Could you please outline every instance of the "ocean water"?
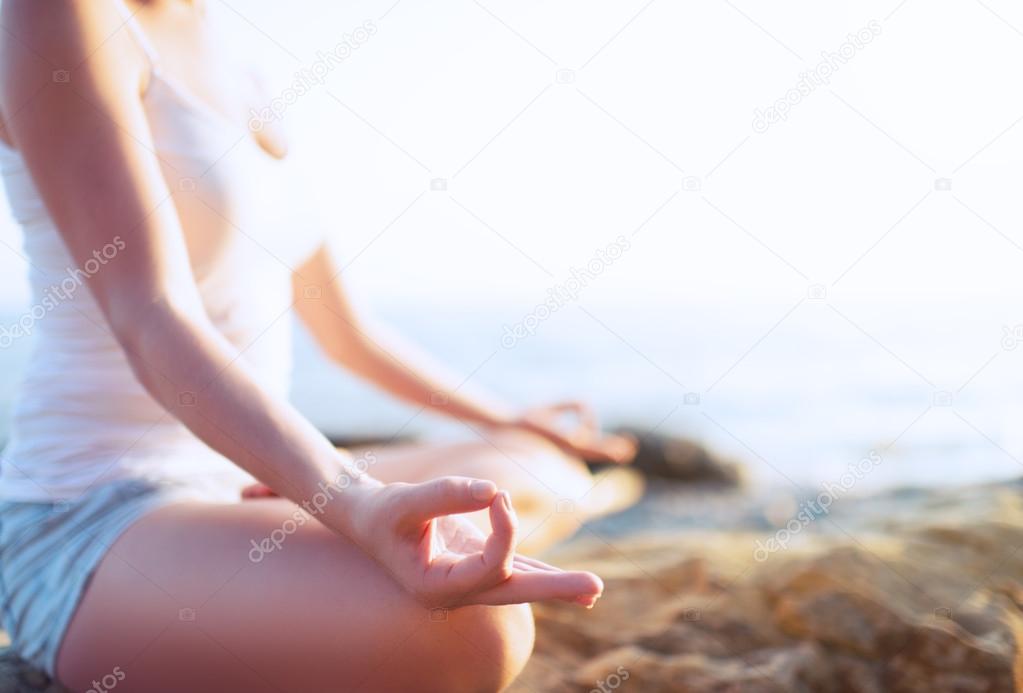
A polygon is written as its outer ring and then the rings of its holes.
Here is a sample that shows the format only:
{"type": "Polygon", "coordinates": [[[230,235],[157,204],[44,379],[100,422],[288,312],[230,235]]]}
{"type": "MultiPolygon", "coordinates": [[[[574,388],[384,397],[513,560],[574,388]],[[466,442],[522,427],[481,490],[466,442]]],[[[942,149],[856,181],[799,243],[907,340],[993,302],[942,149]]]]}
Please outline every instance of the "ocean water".
{"type": "MultiPolygon", "coordinates": [[[[593,402],[605,423],[692,437],[745,464],[753,481],[768,486],[841,484],[842,493],[909,485],[940,486],[1017,477],[1023,474],[1023,361],[1023,332],[1011,303],[983,300],[959,302],[877,301],[848,304],[810,296],[729,304],[663,305],[651,300],[627,304],[571,302],[546,317],[527,301],[493,306],[386,302],[374,311],[389,335],[381,342],[403,359],[407,353],[394,336],[428,354],[462,390],[479,392],[519,407],[575,396],[593,402]],[[529,330],[513,340],[509,327],[528,323],[529,330]]],[[[297,326],[293,400],[322,430],[339,435],[473,437],[470,429],[396,402],[324,360],[308,336],[297,326]]],[[[0,351],[0,432],[5,433],[17,377],[32,344],[28,337],[0,351]]]]}

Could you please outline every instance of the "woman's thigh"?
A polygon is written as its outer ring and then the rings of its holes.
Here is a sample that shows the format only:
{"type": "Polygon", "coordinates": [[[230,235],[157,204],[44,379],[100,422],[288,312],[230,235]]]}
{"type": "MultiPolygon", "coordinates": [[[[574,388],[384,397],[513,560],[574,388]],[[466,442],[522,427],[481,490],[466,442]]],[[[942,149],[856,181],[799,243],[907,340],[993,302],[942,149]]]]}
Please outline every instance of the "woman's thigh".
{"type": "Polygon", "coordinates": [[[165,507],[141,519],[119,538],[99,566],[70,625],[58,659],[58,678],[76,691],[116,680],[116,691],[231,691],[484,690],[500,688],[523,667],[532,647],[533,625],[528,607],[469,607],[448,612],[432,611],[413,601],[369,556],[313,520],[295,523],[295,505],[280,498],[226,505],[178,504],[165,507]]]}
{"type": "Polygon", "coordinates": [[[593,486],[593,478],[582,461],[565,454],[546,440],[532,434],[515,432],[492,432],[476,440],[445,443],[428,442],[383,446],[371,449],[375,459],[370,469],[370,474],[383,481],[419,482],[446,475],[460,475],[490,479],[513,494],[518,512],[533,510],[531,504],[543,505],[538,510],[550,512],[559,498],[580,498],[593,486]]]}

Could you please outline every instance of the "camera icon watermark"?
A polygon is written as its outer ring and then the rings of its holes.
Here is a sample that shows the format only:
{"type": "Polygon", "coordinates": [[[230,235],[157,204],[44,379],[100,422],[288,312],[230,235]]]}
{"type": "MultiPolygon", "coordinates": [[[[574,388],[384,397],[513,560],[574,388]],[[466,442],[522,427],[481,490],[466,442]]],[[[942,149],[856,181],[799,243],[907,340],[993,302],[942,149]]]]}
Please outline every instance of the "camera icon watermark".
{"type": "Polygon", "coordinates": [[[441,607],[432,608],[429,613],[429,620],[432,622],[444,622],[448,620],[448,609],[441,607]]]}
{"type": "Polygon", "coordinates": [[[934,609],[934,616],[937,618],[952,620],[952,612],[951,608],[947,607],[939,607],[934,609]]]}
{"type": "Polygon", "coordinates": [[[55,83],[69,83],[71,78],[71,74],[69,70],[59,69],[61,70],[54,70],[52,73],[52,81],[55,83]]]}
{"type": "Polygon", "coordinates": [[[576,74],[574,70],[566,68],[561,68],[556,71],[555,76],[555,82],[558,84],[566,85],[575,83],[576,79],[576,74]]]}
{"type": "Polygon", "coordinates": [[[700,192],[702,189],[702,181],[699,177],[693,176],[687,176],[682,179],[681,189],[685,192],[700,192]]]}
{"type": "Polygon", "coordinates": [[[444,406],[448,404],[450,400],[447,394],[443,392],[439,391],[431,392],[430,399],[430,404],[437,406],[444,406]]]}
{"type": "Polygon", "coordinates": [[[939,407],[948,407],[952,406],[953,400],[953,393],[946,391],[941,391],[934,393],[932,400],[933,405],[939,407]]]}
{"type": "Polygon", "coordinates": [[[197,399],[195,393],[188,391],[183,392],[179,393],[178,400],[180,406],[195,406],[197,399]]]}
{"type": "Polygon", "coordinates": [[[183,177],[178,180],[178,189],[183,192],[192,192],[196,190],[196,183],[194,179],[190,177],[183,177]]]}
{"type": "Polygon", "coordinates": [[[430,191],[436,192],[440,192],[447,191],[448,187],[448,183],[447,179],[438,177],[430,180],[429,187],[430,191]]]}
{"type": "Polygon", "coordinates": [[[197,617],[196,610],[189,607],[179,609],[178,617],[179,621],[186,622],[195,622],[197,617]]]}
{"type": "Polygon", "coordinates": [[[702,617],[701,610],[694,608],[687,608],[683,613],[683,620],[687,622],[693,622],[700,621],[702,617]]]}
{"type": "Polygon", "coordinates": [[[701,402],[701,395],[696,392],[686,392],[683,397],[683,404],[693,406],[698,406],[701,402]]]}
{"type": "Polygon", "coordinates": [[[827,289],[825,285],[821,284],[813,284],[807,288],[807,299],[815,301],[822,301],[827,299],[827,289]]]}
{"type": "Polygon", "coordinates": [[[952,180],[949,178],[945,178],[943,177],[935,179],[934,184],[934,190],[941,192],[950,192],[952,189],[952,180]]]}
{"type": "Polygon", "coordinates": [[[575,514],[576,506],[574,501],[570,499],[559,499],[555,505],[555,512],[559,514],[575,514]]]}
{"type": "Polygon", "coordinates": [[[322,291],[320,286],[311,284],[303,287],[302,296],[308,300],[319,300],[322,296],[322,291]]]}

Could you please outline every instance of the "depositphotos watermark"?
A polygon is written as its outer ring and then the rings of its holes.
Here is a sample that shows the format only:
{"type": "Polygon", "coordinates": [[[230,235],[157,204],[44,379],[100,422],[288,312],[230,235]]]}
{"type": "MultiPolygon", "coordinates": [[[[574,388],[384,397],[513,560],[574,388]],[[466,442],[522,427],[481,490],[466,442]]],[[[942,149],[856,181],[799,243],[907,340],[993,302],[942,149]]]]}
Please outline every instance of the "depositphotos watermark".
{"type": "Polygon", "coordinates": [[[616,671],[608,675],[604,680],[595,682],[597,687],[591,689],[590,693],[609,693],[617,689],[626,681],[630,679],[630,673],[625,667],[621,665],[617,667],[616,671]]]}
{"type": "Polygon", "coordinates": [[[36,302],[13,323],[7,326],[0,325],[0,349],[5,349],[11,346],[16,340],[31,335],[37,322],[41,320],[61,303],[71,299],[84,282],[96,274],[121,251],[127,246],[120,236],[115,236],[110,243],[105,244],[101,249],[93,251],[92,256],[83,262],[81,268],[66,267],[64,279],[43,289],[42,294],[36,297],[36,302]]]}
{"type": "Polygon", "coordinates": [[[871,450],[868,455],[857,462],[849,464],[846,471],[839,479],[837,483],[829,482],[824,483],[824,490],[813,499],[801,501],[799,510],[788,522],[771,537],[765,541],[758,540],[753,555],[755,561],[764,562],[775,552],[786,549],[792,539],[815,520],[828,514],[831,506],[837,499],[850,491],[860,481],[882,463],[883,459],[876,451],[871,450]]]}
{"type": "Polygon", "coordinates": [[[267,124],[281,119],[290,106],[294,105],[301,97],[325,83],[327,75],[334,69],[345,61],[377,32],[378,28],[373,21],[367,20],[350,32],[343,34],[340,41],[329,51],[317,51],[316,60],[307,66],[301,68],[294,73],[292,82],[260,109],[251,108],[248,126],[251,131],[258,132],[267,124]]]}
{"type": "Polygon", "coordinates": [[[107,693],[115,688],[117,684],[125,680],[126,676],[124,672],[119,666],[115,666],[112,671],[104,676],[99,680],[92,680],[90,688],[85,691],[85,693],[107,693]]]}
{"type": "Polygon", "coordinates": [[[546,299],[514,325],[505,325],[501,341],[502,346],[507,349],[514,347],[518,342],[534,334],[542,322],[569,303],[576,300],[583,289],[604,272],[631,248],[631,243],[623,234],[604,248],[598,249],[582,269],[572,267],[568,279],[548,289],[546,299]]]}
{"type": "Polygon", "coordinates": [[[1001,345],[1004,350],[1011,351],[1015,350],[1020,344],[1023,344],[1023,324],[1018,324],[1011,326],[1003,326],[1002,333],[1001,345]]]}
{"type": "Polygon", "coordinates": [[[755,133],[764,134],[775,123],[787,120],[791,110],[822,86],[830,84],[832,76],[882,33],[882,24],[877,20],[872,20],[855,32],[847,35],[847,39],[834,51],[821,51],[822,59],[810,70],[800,73],[800,80],[780,98],[767,108],[755,110],[752,128],[755,133]]]}
{"type": "Polygon", "coordinates": [[[251,548],[248,554],[249,560],[254,563],[259,563],[269,554],[282,548],[287,539],[314,517],[321,514],[334,499],[336,494],[340,494],[351,485],[353,481],[366,474],[368,470],[378,459],[370,450],[354,460],[330,483],[321,482],[317,485],[319,489],[310,499],[303,502],[281,526],[259,541],[251,540],[251,548]]]}

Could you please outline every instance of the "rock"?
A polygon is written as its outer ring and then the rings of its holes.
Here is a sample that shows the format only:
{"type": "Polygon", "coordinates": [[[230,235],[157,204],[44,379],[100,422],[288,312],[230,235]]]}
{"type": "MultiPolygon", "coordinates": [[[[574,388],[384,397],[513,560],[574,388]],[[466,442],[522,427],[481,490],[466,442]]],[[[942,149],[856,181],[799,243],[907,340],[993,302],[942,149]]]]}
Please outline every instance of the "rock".
{"type": "Polygon", "coordinates": [[[328,439],[334,447],[342,448],[350,450],[366,448],[374,448],[384,446],[399,445],[403,445],[417,442],[417,438],[412,435],[406,435],[390,436],[384,435],[374,436],[375,435],[359,436],[328,434],[328,439]]]}
{"type": "Polygon", "coordinates": [[[899,647],[906,636],[904,625],[882,606],[858,595],[840,592],[830,593],[824,592],[806,597],[797,594],[783,596],[775,610],[774,617],[780,629],[792,637],[814,641],[829,647],[863,657],[879,657],[887,647],[899,647]]]}
{"type": "Polygon", "coordinates": [[[718,457],[701,445],[689,439],[625,428],[615,432],[635,437],[640,445],[633,466],[649,476],[691,483],[701,482],[726,486],[738,486],[744,483],[743,469],[738,463],[718,457]]]}
{"type": "MultiPolygon", "coordinates": [[[[941,490],[941,513],[916,498],[899,519],[840,517],[843,533],[806,526],[806,541],[756,562],[750,551],[763,534],[684,529],[571,542],[544,556],[552,563],[591,569],[605,577],[605,595],[590,613],[560,604],[537,604],[537,653],[512,691],[611,691],[620,678],[622,691],[778,691],[840,693],[999,693],[1023,689],[1023,550],[1023,503],[988,503],[990,516],[982,513],[984,491],[964,491],[964,513],[957,515],[954,492],[941,490]]],[[[860,505],[886,513],[885,503],[860,505]]]]}
{"type": "Polygon", "coordinates": [[[629,682],[625,690],[631,690],[669,693],[679,691],[702,691],[728,693],[735,691],[761,692],[826,690],[831,672],[818,663],[815,645],[805,643],[792,648],[775,648],[762,650],[748,657],[733,656],[709,657],[703,654],[652,654],[640,648],[626,647],[609,652],[581,667],[574,675],[573,683],[583,690],[614,690],[616,681],[629,682]]]}

